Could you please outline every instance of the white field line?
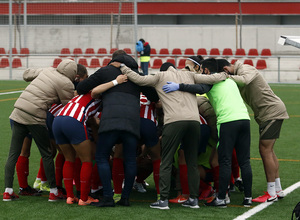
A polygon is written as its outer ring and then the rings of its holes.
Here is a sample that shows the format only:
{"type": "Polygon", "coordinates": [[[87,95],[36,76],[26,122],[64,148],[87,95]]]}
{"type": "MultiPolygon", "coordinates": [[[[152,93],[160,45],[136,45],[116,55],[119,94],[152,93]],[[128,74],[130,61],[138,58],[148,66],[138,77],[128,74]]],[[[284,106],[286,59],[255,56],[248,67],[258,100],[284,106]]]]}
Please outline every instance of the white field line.
{"type": "MultiPolygon", "coordinates": [[[[260,204],[239,216],[234,219],[235,220],[244,220],[252,216],[266,208],[274,203],[275,202],[267,202],[260,204]]],[[[290,193],[296,189],[300,187],[300,181],[292,185],[284,190],[285,195],[289,194],[290,193]]]]}
{"type": "Polygon", "coordinates": [[[0,95],[5,95],[9,94],[20,93],[24,91],[22,90],[18,91],[16,91],[8,92],[0,93],[0,95]]]}

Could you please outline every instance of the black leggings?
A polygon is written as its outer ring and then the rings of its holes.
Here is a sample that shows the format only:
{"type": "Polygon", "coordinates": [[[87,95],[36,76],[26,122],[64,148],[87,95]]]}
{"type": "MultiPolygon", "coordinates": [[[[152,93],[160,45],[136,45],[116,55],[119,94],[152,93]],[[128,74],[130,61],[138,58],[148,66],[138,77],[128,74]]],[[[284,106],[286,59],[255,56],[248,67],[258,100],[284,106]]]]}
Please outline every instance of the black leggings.
{"type": "Polygon", "coordinates": [[[235,146],[238,161],[241,171],[241,175],[243,180],[245,191],[244,190],[245,197],[252,197],[252,171],[250,163],[250,120],[238,120],[233,122],[222,123],[220,126],[219,136],[218,159],[220,168],[219,171],[219,190],[218,199],[225,199],[226,193],[231,176],[232,153],[235,146]]]}

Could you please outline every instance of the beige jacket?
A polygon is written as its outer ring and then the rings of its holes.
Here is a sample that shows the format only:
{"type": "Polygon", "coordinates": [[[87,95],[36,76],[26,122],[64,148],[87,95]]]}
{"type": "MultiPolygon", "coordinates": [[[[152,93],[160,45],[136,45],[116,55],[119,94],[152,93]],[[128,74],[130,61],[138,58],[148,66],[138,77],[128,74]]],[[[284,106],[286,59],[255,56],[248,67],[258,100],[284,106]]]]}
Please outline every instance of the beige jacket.
{"type": "Polygon", "coordinates": [[[141,76],[133,71],[125,66],[121,67],[121,71],[128,76],[128,79],[137,84],[141,86],[151,86],[155,88],[161,101],[164,112],[164,124],[173,123],[171,122],[189,120],[196,121],[200,121],[199,117],[199,113],[197,103],[196,94],[192,94],[187,92],[177,91],[169,93],[165,93],[162,89],[163,85],[170,81],[177,83],[193,84],[198,83],[213,84],[221,81],[226,79],[226,75],[224,74],[203,75],[188,71],[185,69],[177,70],[171,67],[166,71],[156,73],[155,75],[151,75],[141,76]]]}
{"type": "Polygon", "coordinates": [[[66,59],[61,62],[56,69],[52,68],[28,69],[24,72],[23,77],[25,81],[32,81],[25,89],[15,103],[13,112],[11,114],[9,118],[19,123],[28,125],[29,124],[45,124],[46,120],[46,115],[48,110],[53,103],[61,103],[64,105],[73,97],[74,91],[74,86],[73,82],[75,78],[77,71],[77,64],[72,60],[66,59]]]}
{"type": "Polygon", "coordinates": [[[255,119],[259,125],[269,120],[278,119],[288,119],[289,117],[285,106],[281,99],[277,96],[274,93],[266,81],[256,68],[252,66],[243,64],[239,61],[236,61],[234,68],[234,75],[229,75],[237,84],[239,88],[241,95],[244,100],[253,110],[255,119]]]}

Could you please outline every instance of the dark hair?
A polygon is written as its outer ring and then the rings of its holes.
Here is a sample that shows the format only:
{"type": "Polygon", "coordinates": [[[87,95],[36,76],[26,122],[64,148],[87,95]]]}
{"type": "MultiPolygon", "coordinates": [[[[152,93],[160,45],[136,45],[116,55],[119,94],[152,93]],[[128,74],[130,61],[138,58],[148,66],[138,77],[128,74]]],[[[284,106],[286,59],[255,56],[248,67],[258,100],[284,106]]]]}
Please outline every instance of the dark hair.
{"type": "Polygon", "coordinates": [[[77,75],[81,76],[79,77],[83,77],[83,76],[88,74],[87,70],[85,66],[81,64],[77,64],[77,75]]]}
{"type": "Polygon", "coordinates": [[[112,59],[116,58],[118,55],[127,54],[124,50],[116,50],[112,55],[112,59]]]}
{"type": "Polygon", "coordinates": [[[139,41],[142,41],[140,42],[145,43],[145,41],[143,38],[139,39],[139,41]]]}
{"type": "Polygon", "coordinates": [[[199,66],[199,68],[201,64],[204,59],[203,58],[201,55],[196,55],[198,56],[192,56],[188,57],[188,60],[191,60],[194,64],[199,66]]]}
{"type": "Polygon", "coordinates": [[[170,66],[174,67],[176,70],[176,68],[173,64],[169,62],[166,62],[162,64],[160,68],[160,71],[167,71],[170,66]]]}
{"type": "Polygon", "coordinates": [[[229,60],[223,59],[217,59],[218,68],[217,72],[222,72],[225,70],[223,68],[226,66],[231,66],[231,64],[227,61],[229,60]]]}
{"type": "Polygon", "coordinates": [[[204,70],[206,68],[212,73],[214,73],[218,71],[218,64],[216,59],[212,58],[209,58],[202,61],[202,69],[204,70]]]}

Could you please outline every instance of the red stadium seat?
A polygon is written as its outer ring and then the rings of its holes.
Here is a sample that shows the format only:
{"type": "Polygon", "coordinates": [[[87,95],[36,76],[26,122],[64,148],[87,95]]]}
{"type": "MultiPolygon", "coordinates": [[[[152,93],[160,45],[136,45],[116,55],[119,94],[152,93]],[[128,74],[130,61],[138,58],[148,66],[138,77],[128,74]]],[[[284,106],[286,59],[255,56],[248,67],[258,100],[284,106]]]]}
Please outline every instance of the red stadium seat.
{"type": "Polygon", "coordinates": [[[244,62],[244,64],[248,64],[249,65],[254,66],[253,63],[252,59],[245,59],[244,62]]]}
{"type": "Polygon", "coordinates": [[[207,55],[207,50],[204,48],[199,48],[197,51],[197,55],[203,55],[201,56],[207,55]]]}
{"type": "Polygon", "coordinates": [[[83,54],[82,49],[80,48],[74,48],[73,51],[73,53],[75,57],[80,56],[83,54]]]}
{"type": "Polygon", "coordinates": [[[163,64],[162,59],[158,58],[157,58],[155,59],[154,59],[152,67],[152,69],[160,69],[161,65],[163,64]]]}
{"type": "Polygon", "coordinates": [[[177,68],[180,69],[184,68],[185,67],[185,63],[186,59],[180,59],[178,63],[178,64],[177,68]]]}
{"type": "Polygon", "coordinates": [[[97,57],[102,57],[107,55],[107,51],[106,48],[99,48],[97,52],[97,57]]]}
{"type": "Polygon", "coordinates": [[[263,59],[259,59],[258,61],[257,59],[256,68],[257,69],[262,70],[267,68],[267,65],[265,60],[263,59]]]}
{"type": "Polygon", "coordinates": [[[230,63],[232,64],[236,64],[234,63],[238,60],[236,59],[232,59],[230,63]]]}
{"type": "Polygon", "coordinates": [[[99,68],[100,67],[100,63],[98,58],[92,58],[90,64],[89,68],[90,67],[91,68],[99,68]]]}
{"type": "Polygon", "coordinates": [[[132,53],[131,49],[129,48],[125,48],[123,49],[127,54],[131,55],[132,53]]]}
{"type": "Polygon", "coordinates": [[[110,54],[112,54],[117,50],[119,49],[117,48],[111,48],[110,50],[110,54]]]}
{"type": "Polygon", "coordinates": [[[70,56],[70,49],[68,48],[62,48],[61,51],[61,55],[58,57],[65,57],[70,56]]]}
{"type": "Polygon", "coordinates": [[[9,66],[9,59],[7,58],[2,58],[0,62],[0,68],[10,67],[9,66]]]}
{"type": "Polygon", "coordinates": [[[85,56],[83,57],[90,57],[95,55],[95,52],[93,48],[87,48],[85,51],[85,56]]]}
{"type": "Polygon", "coordinates": [[[219,49],[217,48],[211,48],[210,53],[210,55],[215,55],[219,56],[220,54],[219,49]]]}
{"type": "Polygon", "coordinates": [[[249,56],[259,56],[258,51],[256,48],[251,48],[250,50],[249,48],[248,55],[249,56]]]}
{"type": "Polygon", "coordinates": [[[150,53],[152,55],[157,55],[157,52],[155,48],[151,48],[150,53]]]}
{"type": "Polygon", "coordinates": [[[101,68],[102,67],[109,65],[107,64],[112,60],[109,58],[105,58],[103,61],[101,68]]]}
{"type": "MultiPolygon", "coordinates": [[[[17,48],[12,48],[12,54],[14,57],[17,53],[18,54],[17,48]]],[[[10,53],[9,49],[8,51],[8,55],[10,53]]]]}
{"type": "Polygon", "coordinates": [[[223,56],[233,56],[233,53],[231,48],[224,48],[223,52],[222,53],[223,56]]]}
{"type": "Polygon", "coordinates": [[[164,56],[159,56],[161,57],[165,57],[170,55],[169,52],[170,51],[166,48],[161,48],[159,52],[159,55],[166,55],[164,56]]]}
{"type": "Polygon", "coordinates": [[[12,62],[12,68],[15,68],[22,67],[21,59],[19,58],[14,58],[12,62]]]}
{"type": "Polygon", "coordinates": [[[0,54],[3,54],[1,55],[0,56],[2,56],[6,54],[6,52],[4,48],[0,48],[0,54]]]}
{"type": "Polygon", "coordinates": [[[172,55],[176,55],[179,56],[177,55],[181,56],[182,54],[182,52],[180,48],[174,48],[172,51],[172,55]]]}
{"type": "Polygon", "coordinates": [[[262,49],[261,54],[261,56],[272,56],[271,51],[271,50],[267,48],[263,48],[265,49],[262,49]]]}
{"type": "Polygon", "coordinates": [[[175,60],[176,59],[170,58],[165,61],[171,63],[176,67],[175,60]]]}
{"type": "Polygon", "coordinates": [[[57,68],[57,67],[62,60],[61,58],[55,58],[53,62],[53,63],[52,67],[57,68]]]}
{"type": "Polygon", "coordinates": [[[22,58],[23,57],[30,55],[29,54],[29,49],[27,48],[21,48],[20,53],[22,58]]]}
{"type": "Polygon", "coordinates": [[[87,59],[83,58],[81,58],[78,60],[78,64],[81,64],[85,66],[86,67],[88,67],[87,59]]]}
{"type": "Polygon", "coordinates": [[[245,50],[242,48],[238,48],[235,53],[235,55],[239,57],[244,56],[246,56],[245,50]]]}
{"type": "Polygon", "coordinates": [[[186,48],[184,54],[185,55],[191,55],[191,56],[195,55],[195,53],[193,49],[194,48],[186,48]]]}

